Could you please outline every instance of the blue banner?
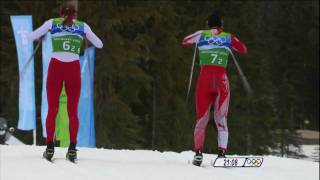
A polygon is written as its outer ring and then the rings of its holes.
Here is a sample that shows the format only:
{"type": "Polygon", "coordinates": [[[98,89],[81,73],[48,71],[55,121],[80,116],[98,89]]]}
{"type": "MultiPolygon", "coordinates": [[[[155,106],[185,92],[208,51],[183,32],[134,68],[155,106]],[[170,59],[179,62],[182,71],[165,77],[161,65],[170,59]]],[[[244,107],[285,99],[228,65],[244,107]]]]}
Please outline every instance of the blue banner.
{"type": "Polygon", "coordinates": [[[95,147],[96,145],[95,131],[94,118],[94,109],[93,98],[94,64],[94,47],[86,49],[84,55],[80,57],[81,73],[81,90],[79,103],[78,110],[79,121],[78,144],[79,146],[88,147],[95,147]]]}
{"type": "MultiPolygon", "coordinates": [[[[80,57],[81,77],[81,90],[78,108],[79,126],[78,137],[77,142],[78,140],[78,146],[85,147],[95,147],[96,145],[95,131],[94,118],[93,90],[94,65],[94,48],[93,47],[86,49],[84,55],[80,57]],[[88,58],[89,54],[90,64],[88,58]]],[[[48,110],[46,88],[47,72],[52,53],[51,35],[48,33],[43,41],[42,49],[43,65],[43,81],[42,94],[41,115],[43,131],[43,136],[46,137],[46,128],[45,123],[48,110]]]]}
{"type": "Polygon", "coordinates": [[[46,137],[46,118],[48,111],[48,106],[46,88],[46,84],[48,68],[49,64],[52,54],[52,49],[51,34],[49,33],[47,33],[44,38],[42,42],[42,58],[43,72],[42,91],[41,110],[41,116],[43,131],[43,136],[46,137]]]}
{"type": "Polygon", "coordinates": [[[33,29],[32,24],[32,16],[10,16],[10,18],[13,29],[17,51],[18,56],[19,72],[19,114],[18,129],[25,130],[32,130],[36,128],[36,121],[35,100],[34,77],[34,58],[32,57],[33,51],[33,42],[28,39],[28,33],[32,32],[33,29]]]}

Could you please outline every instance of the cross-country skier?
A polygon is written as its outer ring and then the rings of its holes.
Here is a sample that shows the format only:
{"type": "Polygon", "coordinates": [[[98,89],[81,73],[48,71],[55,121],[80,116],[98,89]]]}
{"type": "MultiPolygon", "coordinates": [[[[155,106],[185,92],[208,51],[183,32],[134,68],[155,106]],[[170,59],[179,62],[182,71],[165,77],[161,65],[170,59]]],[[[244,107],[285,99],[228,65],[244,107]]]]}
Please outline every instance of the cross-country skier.
{"type": "Polygon", "coordinates": [[[246,46],[233,35],[223,31],[223,22],[220,16],[217,12],[215,12],[207,18],[207,22],[208,30],[201,30],[189,35],[184,38],[182,44],[186,46],[189,46],[196,43],[198,46],[200,63],[201,67],[200,74],[197,81],[196,88],[196,111],[197,119],[194,131],[194,147],[195,155],[192,163],[195,165],[200,166],[203,158],[202,153],[203,147],[205,140],[205,132],[209,119],[210,109],[212,105],[214,109],[214,118],[218,133],[218,157],[225,157],[228,141],[228,135],[227,118],[230,96],[229,83],[226,71],[229,53],[224,47],[231,48],[239,53],[243,54],[247,52],[246,46]]]}
{"type": "Polygon", "coordinates": [[[74,5],[66,2],[60,9],[60,17],[47,20],[43,25],[30,34],[30,38],[33,40],[38,39],[48,32],[50,32],[52,36],[51,41],[52,41],[53,53],[49,64],[48,71],[46,88],[48,101],[48,112],[46,120],[46,127],[47,137],[46,142],[47,146],[43,155],[46,159],[51,160],[54,153],[54,137],[56,116],[58,111],[59,99],[64,81],[68,102],[67,100],[67,105],[69,120],[70,143],[67,154],[67,158],[73,162],[77,156],[76,150],[78,127],[79,127],[78,112],[78,104],[80,95],[81,81],[79,55],[81,47],[85,38],[87,38],[96,48],[102,48],[104,43],[93,33],[88,25],[84,22],[76,19],[76,11],[74,5]]]}

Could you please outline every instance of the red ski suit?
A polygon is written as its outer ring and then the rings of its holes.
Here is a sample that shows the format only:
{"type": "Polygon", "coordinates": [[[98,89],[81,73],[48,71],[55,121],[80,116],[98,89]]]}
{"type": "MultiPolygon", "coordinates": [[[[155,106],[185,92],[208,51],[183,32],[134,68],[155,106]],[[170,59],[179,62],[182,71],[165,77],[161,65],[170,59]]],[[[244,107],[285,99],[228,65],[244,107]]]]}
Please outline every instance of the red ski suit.
{"type": "MultiPolygon", "coordinates": [[[[61,18],[55,18],[46,21],[44,24],[28,35],[31,40],[36,40],[50,31],[53,49],[52,57],[49,64],[48,70],[46,87],[48,104],[48,112],[46,120],[46,131],[47,135],[46,144],[54,142],[56,122],[56,116],[58,112],[59,104],[59,99],[64,82],[65,84],[65,88],[67,96],[67,105],[69,120],[69,124],[70,142],[76,144],[78,139],[77,136],[79,127],[78,108],[81,86],[81,77],[79,55],[82,39],[87,38],[96,48],[102,48],[103,44],[99,38],[94,34],[89,26],[85,23],[74,24],[71,26],[62,27],[64,26],[60,19],[61,18]],[[76,47],[74,42],[80,42],[79,48],[79,52],[73,51],[76,47]],[[61,49],[57,48],[61,46],[61,49]]],[[[74,22],[81,22],[76,20],[74,18],[74,22]]]]}
{"type": "MultiPolygon", "coordinates": [[[[217,127],[218,133],[218,149],[226,150],[228,142],[228,136],[227,117],[229,105],[230,95],[229,83],[225,67],[218,66],[212,65],[201,65],[200,73],[197,81],[196,88],[196,109],[197,121],[194,132],[194,151],[202,151],[205,140],[205,131],[209,120],[209,116],[211,105],[214,109],[214,117],[215,123],[217,127]]],[[[238,52],[242,54],[247,52],[247,49],[245,45],[237,39],[234,35],[230,34],[230,44],[231,48],[238,52]]],[[[201,37],[202,31],[199,31],[184,38],[182,44],[186,46],[190,46],[195,43],[198,44],[201,37]]],[[[216,36],[223,32],[221,28],[217,29],[211,29],[212,37],[216,36]]]]}

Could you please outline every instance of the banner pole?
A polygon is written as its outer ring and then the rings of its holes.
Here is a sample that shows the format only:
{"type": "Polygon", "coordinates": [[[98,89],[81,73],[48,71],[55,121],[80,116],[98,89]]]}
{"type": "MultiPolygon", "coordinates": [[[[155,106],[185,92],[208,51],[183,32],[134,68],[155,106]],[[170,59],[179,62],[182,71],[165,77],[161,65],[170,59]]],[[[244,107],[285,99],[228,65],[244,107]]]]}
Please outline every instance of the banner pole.
{"type": "Polygon", "coordinates": [[[36,126],[35,129],[33,131],[33,145],[36,146],[36,126]]]}

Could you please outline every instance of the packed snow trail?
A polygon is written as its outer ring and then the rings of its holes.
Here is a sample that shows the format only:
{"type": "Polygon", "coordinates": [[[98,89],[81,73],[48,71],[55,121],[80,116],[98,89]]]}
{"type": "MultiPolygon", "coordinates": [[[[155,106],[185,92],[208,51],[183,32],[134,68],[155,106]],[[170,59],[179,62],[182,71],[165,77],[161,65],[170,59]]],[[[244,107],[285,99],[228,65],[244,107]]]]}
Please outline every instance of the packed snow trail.
{"type": "Polygon", "coordinates": [[[44,146],[10,146],[0,145],[0,180],[68,180],[72,179],[81,180],[223,180],[319,180],[319,163],[303,160],[274,157],[275,156],[265,156],[263,165],[259,168],[214,168],[210,166],[211,161],[215,159],[216,155],[204,154],[204,158],[203,167],[197,167],[187,163],[191,160],[194,152],[188,151],[180,153],[170,152],[163,152],[143,150],[117,150],[84,148],[79,148],[78,155],[79,160],[76,164],[66,161],[65,156],[67,149],[61,148],[55,148],[54,163],[51,163],[42,158],[42,154],[45,148],[44,146]]]}

